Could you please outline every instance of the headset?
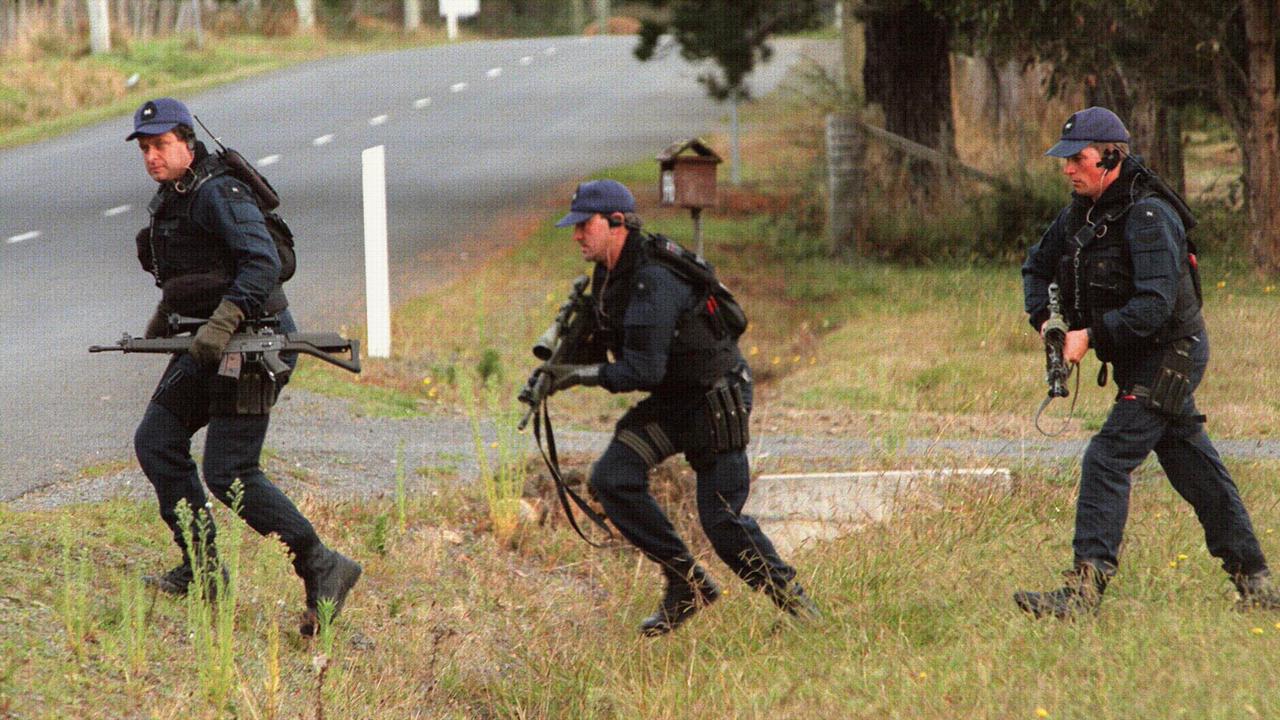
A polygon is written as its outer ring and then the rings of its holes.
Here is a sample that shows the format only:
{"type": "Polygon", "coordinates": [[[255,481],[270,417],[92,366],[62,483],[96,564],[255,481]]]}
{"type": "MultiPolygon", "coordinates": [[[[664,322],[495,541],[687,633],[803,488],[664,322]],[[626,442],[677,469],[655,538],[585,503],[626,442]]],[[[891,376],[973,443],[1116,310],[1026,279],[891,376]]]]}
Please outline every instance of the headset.
{"type": "Polygon", "coordinates": [[[620,227],[624,224],[624,220],[615,219],[614,214],[606,214],[604,216],[607,222],[609,228],[615,228],[620,227]]]}
{"type": "Polygon", "coordinates": [[[1121,163],[1122,157],[1121,151],[1118,148],[1112,147],[1106,150],[1102,153],[1100,161],[1095,165],[1099,168],[1101,168],[1105,171],[1110,171],[1114,169],[1121,163]]]}

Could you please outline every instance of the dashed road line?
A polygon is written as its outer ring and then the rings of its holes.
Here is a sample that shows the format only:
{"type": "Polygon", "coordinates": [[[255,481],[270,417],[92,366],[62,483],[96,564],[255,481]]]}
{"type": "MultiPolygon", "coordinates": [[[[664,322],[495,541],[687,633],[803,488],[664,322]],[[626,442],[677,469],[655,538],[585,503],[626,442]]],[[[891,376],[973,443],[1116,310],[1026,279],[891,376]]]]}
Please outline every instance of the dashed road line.
{"type": "Polygon", "coordinates": [[[425,108],[431,104],[432,98],[428,97],[424,97],[414,101],[413,105],[415,109],[421,109],[425,108]]]}
{"type": "Polygon", "coordinates": [[[520,65],[524,65],[526,66],[532,64],[533,57],[527,55],[520,58],[519,63],[520,65]]]}
{"type": "Polygon", "coordinates": [[[37,230],[11,236],[6,241],[7,244],[15,244],[40,237],[41,236],[41,232],[37,230]]]}
{"type": "Polygon", "coordinates": [[[317,147],[325,145],[331,142],[334,138],[334,134],[326,134],[321,136],[317,137],[312,140],[312,145],[317,147]]]}
{"type": "Polygon", "coordinates": [[[551,46],[542,51],[547,55],[554,55],[557,51],[557,46],[551,46]]]}
{"type": "Polygon", "coordinates": [[[469,85],[465,82],[459,82],[454,84],[450,87],[450,91],[456,93],[460,92],[466,89],[469,85]]]}
{"type": "Polygon", "coordinates": [[[385,124],[390,116],[383,114],[370,118],[367,123],[371,126],[377,126],[385,124]]]}
{"type": "Polygon", "coordinates": [[[500,76],[503,72],[503,68],[499,67],[495,67],[487,71],[486,76],[490,78],[496,78],[500,76]]]}
{"type": "Polygon", "coordinates": [[[125,213],[132,209],[132,205],[128,204],[120,205],[103,211],[102,215],[105,217],[111,217],[125,213]]]}
{"type": "Polygon", "coordinates": [[[271,155],[265,156],[259,159],[256,164],[259,166],[268,166],[277,163],[282,157],[276,153],[271,155]]]}

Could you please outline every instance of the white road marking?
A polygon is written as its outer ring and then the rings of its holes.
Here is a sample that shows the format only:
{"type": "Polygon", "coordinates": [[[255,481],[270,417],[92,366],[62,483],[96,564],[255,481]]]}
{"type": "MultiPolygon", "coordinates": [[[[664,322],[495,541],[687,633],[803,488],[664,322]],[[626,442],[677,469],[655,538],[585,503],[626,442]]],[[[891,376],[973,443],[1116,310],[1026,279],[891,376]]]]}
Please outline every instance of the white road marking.
{"type": "Polygon", "coordinates": [[[429,97],[425,97],[414,101],[413,105],[417,109],[422,109],[430,105],[433,99],[429,97]]]}
{"type": "Polygon", "coordinates": [[[466,82],[459,82],[451,86],[450,91],[456,93],[460,92],[466,89],[468,85],[466,82]]]}
{"type": "Polygon", "coordinates": [[[386,123],[388,119],[388,115],[384,114],[382,115],[376,116],[369,119],[368,124],[371,126],[378,126],[386,123]]]}
{"type": "Polygon", "coordinates": [[[554,46],[550,46],[543,51],[547,55],[553,55],[557,52],[557,48],[554,46]]]}
{"type": "Polygon", "coordinates": [[[41,233],[40,231],[32,231],[10,237],[5,241],[9,244],[15,244],[40,237],[41,233]]]}
{"type": "Polygon", "coordinates": [[[533,57],[527,55],[520,58],[519,63],[526,66],[531,64],[533,57]]]}
{"type": "Polygon", "coordinates": [[[334,138],[334,134],[326,134],[313,139],[312,142],[313,146],[321,146],[330,143],[334,138]]]}
{"type": "Polygon", "coordinates": [[[256,164],[259,166],[268,166],[277,163],[282,157],[276,153],[271,155],[265,156],[259,159],[256,164]]]}
{"type": "Polygon", "coordinates": [[[123,205],[117,206],[106,210],[102,213],[104,217],[111,217],[125,213],[132,209],[131,204],[125,204],[123,205]]]}
{"type": "Polygon", "coordinates": [[[499,67],[495,67],[487,71],[486,75],[490,78],[496,78],[500,76],[503,72],[503,68],[499,67]]]}

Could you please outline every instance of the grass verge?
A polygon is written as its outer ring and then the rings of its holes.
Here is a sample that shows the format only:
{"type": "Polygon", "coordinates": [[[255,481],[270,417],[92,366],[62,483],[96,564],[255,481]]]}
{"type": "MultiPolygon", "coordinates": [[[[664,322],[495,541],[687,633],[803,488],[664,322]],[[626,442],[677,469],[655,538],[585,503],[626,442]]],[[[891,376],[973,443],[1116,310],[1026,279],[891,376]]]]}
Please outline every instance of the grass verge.
{"type": "MultiPolygon", "coordinates": [[[[945,254],[918,264],[828,257],[822,233],[821,115],[812,106],[785,94],[759,102],[746,113],[745,180],[739,189],[723,184],[721,207],[704,219],[707,254],[746,308],[752,323],[740,343],[759,381],[755,424],[760,433],[1027,439],[1037,437],[1030,418],[1044,394],[1042,346],[1023,315],[1019,261],[972,260],[945,254]]],[[[550,224],[564,209],[557,206],[519,223],[509,223],[510,247],[449,284],[400,305],[393,318],[395,359],[370,362],[360,385],[389,387],[427,408],[460,406],[456,380],[466,372],[514,393],[536,364],[528,349],[551,320],[575,276],[589,271],[568,233],[550,224]]],[[[1215,436],[1271,437],[1280,419],[1280,400],[1254,391],[1280,371],[1269,348],[1272,328],[1280,321],[1275,284],[1242,268],[1229,238],[1213,235],[1239,221],[1238,216],[1213,209],[1200,236],[1206,315],[1214,351],[1213,367],[1197,395],[1215,436]]],[[[881,233],[920,234],[926,243],[943,242],[957,233],[1026,232],[1020,225],[990,226],[997,201],[969,202],[966,189],[958,188],[929,219],[904,206],[918,228],[891,219],[881,233]]],[[[652,189],[656,170],[648,160],[599,173],[630,185],[649,229],[688,239],[691,225],[685,212],[658,207],[652,189]]],[[[568,423],[604,429],[632,399],[576,389],[552,402],[568,423]]],[[[1075,416],[1067,437],[1082,437],[1102,425],[1115,389],[1095,387],[1099,366],[1091,354],[1081,368],[1075,416]]],[[[355,384],[337,372],[321,368],[326,384],[355,384]]],[[[1069,403],[1059,401],[1049,410],[1050,418],[1066,416],[1069,403]]],[[[1041,196],[1058,181],[1045,177],[1035,182],[1041,196]]]]}
{"type": "Polygon", "coordinates": [[[355,39],[327,38],[320,34],[267,37],[256,35],[208,35],[204,48],[196,48],[192,38],[180,36],[153,40],[119,40],[107,54],[89,55],[85,48],[60,43],[50,48],[31,47],[0,55],[0,149],[57,135],[105,119],[131,113],[144,99],[165,95],[184,95],[300,62],[333,56],[427,45],[445,41],[439,30],[425,29],[409,36],[391,31],[372,32],[355,39]],[[128,87],[127,80],[137,74],[136,84],[128,87]]]}
{"type": "MultiPolygon", "coordinates": [[[[1012,489],[955,483],[900,509],[896,519],[792,554],[802,581],[826,611],[821,626],[784,623],[765,598],[736,583],[693,534],[693,507],[678,503],[673,517],[729,591],[721,601],[665,640],[641,639],[634,627],[658,599],[659,574],[627,547],[591,551],[557,520],[505,543],[497,540],[480,489],[435,492],[411,486],[404,529],[384,523],[395,501],[336,502],[304,494],[298,499],[328,543],[345,550],[361,549],[374,532],[386,533],[384,553],[357,553],[367,571],[327,641],[304,642],[291,631],[303,595],[280,544],[248,534],[239,555],[234,616],[208,627],[228,632],[216,647],[234,647],[233,668],[212,686],[201,670],[187,603],[137,590],[137,575],[163,568],[177,556],[151,504],[119,501],[47,512],[0,513],[0,715],[26,718],[219,717],[672,718],[689,716],[899,718],[1273,717],[1279,710],[1269,669],[1280,659],[1280,615],[1234,613],[1229,583],[1206,552],[1195,516],[1156,471],[1138,473],[1122,568],[1097,617],[1073,623],[1032,622],[1015,611],[1009,594],[1022,587],[1052,587],[1069,558],[1073,489],[1071,472],[1030,466],[1019,471],[1012,489]],[[74,551],[49,527],[75,528],[74,551]]],[[[1276,464],[1257,463],[1233,468],[1265,546],[1273,550],[1280,517],[1276,464]]],[[[224,531],[232,521],[221,506],[216,511],[224,531]]],[[[659,478],[658,493],[682,492],[659,478]]]]}

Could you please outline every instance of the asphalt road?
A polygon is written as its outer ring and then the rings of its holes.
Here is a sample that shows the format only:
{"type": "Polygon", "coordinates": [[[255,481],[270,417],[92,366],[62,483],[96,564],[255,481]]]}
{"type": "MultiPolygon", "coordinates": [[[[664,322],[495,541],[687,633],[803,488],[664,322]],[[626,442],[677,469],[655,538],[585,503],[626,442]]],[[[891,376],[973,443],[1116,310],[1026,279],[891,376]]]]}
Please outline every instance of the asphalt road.
{"type": "MultiPolygon", "coordinates": [[[[314,62],[184,99],[209,127],[259,165],[284,196],[283,212],[299,236],[299,275],[286,287],[304,330],[362,317],[363,289],[360,153],[374,145],[386,145],[393,303],[444,278],[429,258],[494,246],[484,235],[502,213],[545,199],[549,191],[604,167],[650,155],[676,139],[715,129],[724,114],[696,82],[697,71],[673,54],[660,61],[639,64],[630,55],[635,39],[607,37],[482,42],[314,62]]],[[[145,206],[154,190],[134,146],[121,141],[131,128],[126,116],[62,137],[0,153],[0,501],[71,476],[96,463],[130,457],[132,431],[164,362],[155,356],[88,355],[88,345],[113,341],[125,329],[139,334],[159,295],[134,258],[133,235],[147,220],[145,206]]],[[[785,41],[754,81],[758,91],[770,89],[803,51],[829,55],[821,43],[785,41]]],[[[544,209],[550,214],[566,203],[558,201],[544,209]]]]}

